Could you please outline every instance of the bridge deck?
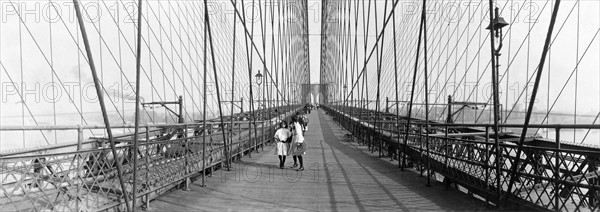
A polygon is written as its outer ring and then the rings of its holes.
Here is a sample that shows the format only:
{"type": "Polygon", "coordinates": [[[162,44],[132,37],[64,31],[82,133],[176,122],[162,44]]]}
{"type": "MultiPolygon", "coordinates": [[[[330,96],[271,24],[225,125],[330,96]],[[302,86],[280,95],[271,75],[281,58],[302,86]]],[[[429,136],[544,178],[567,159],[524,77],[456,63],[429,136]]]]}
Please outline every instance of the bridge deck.
{"type": "MultiPolygon", "coordinates": [[[[230,172],[222,169],[215,172],[213,176],[207,178],[206,187],[201,187],[201,181],[197,180],[190,186],[191,191],[176,190],[156,199],[150,203],[149,211],[232,210],[278,210],[339,211],[356,210],[367,211],[382,210],[487,210],[484,203],[457,190],[446,190],[444,185],[436,181],[432,181],[432,187],[425,187],[425,179],[412,170],[400,171],[397,167],[397,163],[390,162],[388,158],[380,159],[363,147],[356,144],[343,141],[344,130],[321,111],[314,111],[309,115],[310,121],[306,137],[308,150],[305,156],[305,171],[298,172],[291,168],[279,169],[273,146],[267,146],[258,154],[252,154],[252,158],[244,158],[236,163],[230,172]]],[[[286,167],[292,165],[292,158],[287,158],[286,167]]]]}

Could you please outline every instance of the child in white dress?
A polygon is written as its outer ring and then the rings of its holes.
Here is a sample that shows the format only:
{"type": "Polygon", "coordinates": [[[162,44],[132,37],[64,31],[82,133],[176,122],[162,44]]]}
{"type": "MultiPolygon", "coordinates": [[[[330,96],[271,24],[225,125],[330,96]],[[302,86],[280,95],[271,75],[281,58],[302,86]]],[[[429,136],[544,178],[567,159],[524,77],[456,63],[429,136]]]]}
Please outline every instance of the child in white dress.
{"type": "Polygon", "coordinates": [[[288,152],[288,148],[289,144],[286,142],[292,135],[292,131],[288,130],[288,126],[286,121],[282,121],[279,126],[280,127],[275,133],[274,137],[277,143],[276,144],[276,150],[275,154],[277,154],[279,158],[280,164],[280,169],[283,169],[288,152]]]}
{"type": "Polygon", "coordinates": [[[298,167],[297,161],[298,162],[299,162],[300,167],[296,170],[298,171],[302,171],[304,170],[303,163],[303,154],[305,154],[306,148],[306,144],[304,139],[302,127],[299,121],[299,116],[293,116],[292,119],[292,124],[293,138],[291,143],[290,146],[289,154],[287,155],[292,155],[294,160],[294,165],[291,167],[294,168],[298,167]]]}

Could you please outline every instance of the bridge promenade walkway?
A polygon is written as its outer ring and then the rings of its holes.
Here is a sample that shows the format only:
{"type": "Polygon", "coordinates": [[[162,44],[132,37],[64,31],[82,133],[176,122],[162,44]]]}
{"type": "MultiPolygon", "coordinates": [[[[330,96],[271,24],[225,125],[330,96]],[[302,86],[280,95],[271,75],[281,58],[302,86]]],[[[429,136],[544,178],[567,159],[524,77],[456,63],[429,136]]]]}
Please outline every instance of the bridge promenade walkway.
{"type": "Polygon", "coordinates": [[[307,141],[307,153],[305,157],[305,171],[299,171],[289,168],[293,163],[291,157],[286,160],[286,169],[279,169],[274,145],[266,146],[258,154],[254,153],[251,158],[245,157],[240,161],[235,162],[231,170],[221,169],[214,172],[212,176],[206,178],[206,184],[203,188],[200,178],[190,184],[190,191],[176,190],[167,193],[151,202],[148,211],[230,211],[280,210],[301,211],[373,211],[380,210],[393,211],[436,210],[487,210],[485,203],[452,188],[447,190],[443,184],[433,180],[431,188],[426,186],[425,178],[420,176],[413,170],[399,171],[396,161],[390,163],[389,158],[379,158],[365,147],[353,142],[347,142],[343,139],[345,131],[322,111],[313,111],[309,116],[310,122],[305,136],[307,141]]]}

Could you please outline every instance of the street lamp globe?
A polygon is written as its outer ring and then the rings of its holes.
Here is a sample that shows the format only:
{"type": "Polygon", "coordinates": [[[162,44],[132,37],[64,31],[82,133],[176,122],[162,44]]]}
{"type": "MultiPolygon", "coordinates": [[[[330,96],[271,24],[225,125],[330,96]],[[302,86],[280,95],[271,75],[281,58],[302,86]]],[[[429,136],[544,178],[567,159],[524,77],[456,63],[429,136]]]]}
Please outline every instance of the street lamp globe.
{"type": "Polygon", "coordinates": [[[255,76],[257,84],[260,85],[261,85],[262,81],[262,77],[264,76],[260,73],[260,70],[258,70],[258,72],[255,76]]]}

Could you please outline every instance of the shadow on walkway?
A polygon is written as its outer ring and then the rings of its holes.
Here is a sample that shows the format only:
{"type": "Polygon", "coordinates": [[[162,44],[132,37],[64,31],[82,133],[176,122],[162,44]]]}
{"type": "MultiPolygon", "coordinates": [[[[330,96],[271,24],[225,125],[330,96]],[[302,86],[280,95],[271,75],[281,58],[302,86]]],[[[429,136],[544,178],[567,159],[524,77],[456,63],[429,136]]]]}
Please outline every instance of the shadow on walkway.
{"type": "Polygon", "coordinates": [[[375,208],[385,210],[391,206],[402,211],[415,210],[488,210],[485,203],[456,190],[446,190],[442,183],[432,180],[432,187],[426,187],[426,178],[419,176],[415,171],[400,171],[397,165],[385,159],[378,158],[377,153],[371,154],[367,147],[343,141],[341,136],[345,134],[344,130],[328,116],[320,114],[319,119],[323,135],[324,142],[320,142],[323,154],[327,145],[336,164],[340,164],[339,168],[348,187],[358,209],[362,211],[366,209],[365,205],[369,204],[374,194],[381,198],[375,203],[388,206],[375,208]],[[370,182],[365,189],[364,181],[370,182]],[[371,192],[365,192],[366,188],[371,192]]]}
{"type": "MultiPolygon", "coordinates": [[[[363,146],[341,141],[345,131],[321,111],[313,111],[310,115],[309,131],[305,133],[307,152],[304,156],[305,171],[298,171],[289,168],[279,169],[277,157],[274,153],[274,146],[265,146],[264,151],[252,154],[252,158],[245,158],[234,163],[230,171],[223,169],[218,170],[210,177],[206,177],[206,187],[202,187],[199,179],[190,185],[191,191],[174,190],[158,198],[150,204],[150,211],[221,211],[225,210],[242,211],[280,211],[284,210],[299,211],[413,211],[434,210],[467,211],[487,210],[484,203],[456,190],[445,190],[445,186],[438,182],[433,183],[432,187],[425,187],[425,179],[412,171],[400,171],[396,164],[372,154],[363,146]]],[[[292,158],[288,156],[286,168],[292,164],[292,158]]]]}

